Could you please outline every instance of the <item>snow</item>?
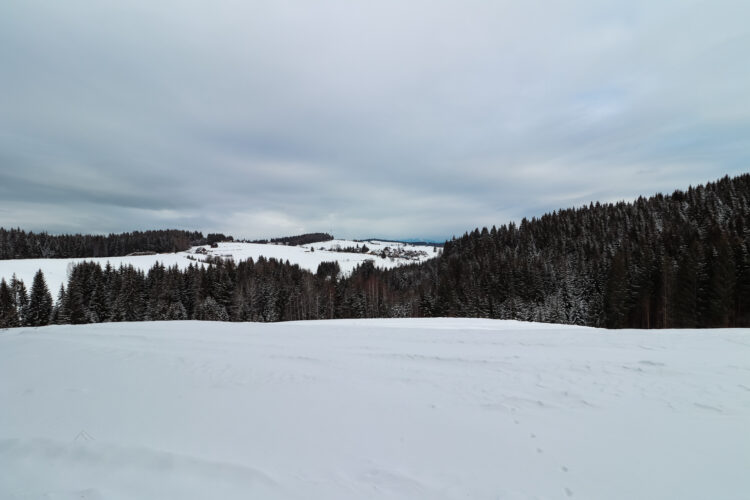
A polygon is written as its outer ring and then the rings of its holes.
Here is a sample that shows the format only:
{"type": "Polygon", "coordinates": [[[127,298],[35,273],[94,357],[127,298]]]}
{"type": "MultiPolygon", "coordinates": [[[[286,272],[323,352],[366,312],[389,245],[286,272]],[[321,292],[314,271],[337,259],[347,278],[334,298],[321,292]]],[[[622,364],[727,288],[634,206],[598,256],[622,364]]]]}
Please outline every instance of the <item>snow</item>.
{"type": "Polygon", "coordinates": [[[433,251],[433,247],[412,245],[400,243],[371,241],[361,242],[349,240],[333,240],[300,246],[291,246],[267,244],[235,243],[219,243],[219,247],[215,249],[204,247],[208,251],[212,251],[214,255],[225,256],[231,256],[236,262],[250,258],[256,260],[260,256],[271,257],[294,264],[314,272],[320,263],[326,261],[337,261],[343,273],[348,274],[358,265],[367,260],[372,260],[377,267],[388,268],[411,263],[421,262],[437,256],[433,251]],[[414,259],[400,258],[382,258],[377,255],[369,254],[340,252],[332,250],[333,248],[362,247],[364,244],[373,252],[378,253],[387,247],[422,253],[419,257],[414,259]]]}
{"type": "Polygon", "coordinates": [[[585,328],[504,321],[459,319],[414,319],[406,320],[349,320],[271,324],[178,322],[106,324],[0,330],[0,498],[7,499],[311,499],[464,499],[746,499],[750,486],[750,330],[693,331],[607,331],[585,328]]]}
{"type": "Polygon", "coordinates": [[[338,261],[343,274],[348,274],[358,265],[367,260],[373,260],[377,267],[389,268],[399,265],[423,261],[436,256],[431,247],[410,245],[401,243],[365,242],[369,249],[380,251],[387,246],[400,248],[404,250],[425,253],[416,259],[398,258],[382,258],[378,256],[366,254],[345,253],[328,250],[319,251],[319,248],[348,247],[362,246],[364,243],[348,240],[335,240],[305,246],[291,246],[268,244],[234,243],[219,243],[218,248],[202,247],[194,247],[185,252],[135,256],[98,258],[44,259],[28,259],[0,260],[0,277],[9,281],[14,273],[30,288],[34,275],[39,269],[43,270],[48,287],[55,298],[61,284],[67,284],[67,272],[69,266],[85,261],[98,262],[103,268],[108,262],[115,268],[130,265],[145,272],[158,262],[168,267],[177,265],[181,270],[198,263],[195,259],[205,260],[206,256],[194,253],[200,248],[206,249],[208,254],[232,259],[237,262],[251,258],[256,260],[261,256],[290,262],[315,273],[319,264],[324,261],[338,261]],[[310,246],[314,247],[314,251],[310,251],[310,246]]]}
{"type": "Polygon", "coordinates": [[[23,281],[27,289],[30,290],[34,276],[38,270],[42,270],[48,287],[55,300],[61,284],[67,284],[68,269],[77,263],[88,261],[99,263],[103,268],[109,262],[113,267],[118,268],[122,265],[126,266],[130,265],[145,272],[158,262],[162,263],[168,267],[176,265],[181,269],[187,268],[190,263],[198,264],[186,258],[187,253],[159,254],[154,255],[121,257],[93,258],[45,259],[22,259],[0,260],[0,278],[4,278],[8,283],[13,274],[23,281]]]}

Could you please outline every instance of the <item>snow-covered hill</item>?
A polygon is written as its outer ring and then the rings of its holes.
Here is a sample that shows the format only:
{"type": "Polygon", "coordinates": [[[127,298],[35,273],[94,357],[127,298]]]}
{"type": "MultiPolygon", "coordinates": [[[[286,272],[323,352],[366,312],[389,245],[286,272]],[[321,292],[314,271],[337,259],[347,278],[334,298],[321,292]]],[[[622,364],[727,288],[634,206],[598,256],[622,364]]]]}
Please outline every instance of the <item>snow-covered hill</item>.
{"type": "Polygon", "coordinates": [[[425,320],[353,320],[271,324],[175,322],[65,326],[0,331],[0,499],[341,499],[384,498],[415,499],[746,499],[750,488],[750,330],[612,332],[583,328],[485,320],[433,319],[425,320]]]}
{"type": "Polygon", "coordinates": [[[218,248],[196,247],[184,252],[164,254],[100,258],[0,260],[0,277],[9,281],[14,273],[30,288],[34,274],[41,268],[43,272],[53,296],[62,284],[67,282],[67,268],[74,263],[85,261],[94,261],[104,266],[108,262],[113,266],[132,265],[136,268],[147,272],[157,261],[167,266],[176,265],[182,269],[198,262],[194,259],[205,260],[207,255],[220,256],[238,261],[250,258],[256,259],[261,256],[283,260],[315,272],[320,263],[326,261],[338,261],[343,273],[349,273],[358,265],[367,260],[372,260],[376,266],[386,268],[423,261],[438,255],[439,248],[433,251],[433,247],[376,241],[359,242],[348,240],[334,240],[302,246],[291,246],[268,244],[238,243],[219,243],[218,248]],[[349,253],[334,251],[334,248],[361,247],[366,244],[372,253],[349,253]]]}

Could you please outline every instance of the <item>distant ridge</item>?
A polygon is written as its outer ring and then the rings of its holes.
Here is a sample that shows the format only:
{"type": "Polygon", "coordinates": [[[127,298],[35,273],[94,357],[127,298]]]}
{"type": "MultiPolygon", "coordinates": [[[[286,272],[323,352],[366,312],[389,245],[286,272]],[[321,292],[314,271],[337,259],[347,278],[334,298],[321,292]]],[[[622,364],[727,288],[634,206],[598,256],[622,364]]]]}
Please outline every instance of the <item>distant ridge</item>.
{"type": "Polygon", "coordinates": [[[249,240],[249,243],[267,244],[269,243],[276,244],[293,245],[295,246],[315,243],[333,240],[333,236],[327,233],[308,233],[299,235],[268,239],[249,240]]]}
{"type": "Polygon", "coordinates": [[[122,256],[134,253],[166,253],[186,250],[195,244],[200,244],[203,239],[202,233],[179,230],[155,230],[103,235],[90,235],[74,234],[52,235],[45,232],[34,233],[12,228],[8,230],[0,227],[0,259],[59,258],[105,257],[122,256]]]}
{"type": "Polygon", "coordinates": [[[354,241],[362,242],[371,241],[386,242],[401,243],[419,246],[433,246],[442,247],[445,243],[445,241],[436,241],[420,239],[394,239],[372,238],[368,238],[364,239],[359,239],[354,241]]]}

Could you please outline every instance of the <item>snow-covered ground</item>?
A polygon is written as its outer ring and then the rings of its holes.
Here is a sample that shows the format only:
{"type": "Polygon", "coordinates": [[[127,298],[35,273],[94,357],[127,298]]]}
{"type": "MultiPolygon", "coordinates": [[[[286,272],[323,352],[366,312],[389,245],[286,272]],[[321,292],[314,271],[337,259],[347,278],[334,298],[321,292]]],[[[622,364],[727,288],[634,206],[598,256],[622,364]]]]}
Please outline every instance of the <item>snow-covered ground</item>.
{"type": "Polygon", "coordinates": [[[0,499],[337,499],[388,498],[411,499],[748,499],[750,484],[750,330],[671,331],[606,331],[584,328],[485,320],[355,320],[268,324],[178,322],[63,326],[0,331],[0,499]]]}
{"type": "Polygon", "coordinates": [[[346,240],[332,240],[301,246],[292,246],[265,244],[237,243],[219,243],[219,247],[214,249],[203,247],[214,255],[227,257],[231,256],[235,261],[245,260],[249,258],[256,259],[260,256],[271,257],[292,263],[315,272],[320,263],[326,261],[337,261],[343,273],[349,273],[358,265],[367,260],[372,260],[377,267],[388,268],[411,263],[421,262],[438,255],[431,246],[418,246],[401,243],[371,241],[361,242],[346,240]],[[413,252],[414,257],[407,257],[381,258],[378,254],[386,248],[399,249],[402,253],[413,252]],[[365,244],[372,253],[353,253],[334,251],[335,248],[362,247],[365,244]]]}
{"type": "Polygon", "coordinates": [[[67,266],[84,261],[93,261],[105,266],[108,261],[112,266],[129,265],[147,272],[157,261],[168,267],[176,265],[182,269],[197,263],[194,259],[206,259],[205,255],[195,254],[196,250],[203,248],[211,255],[230,257],[237,262],[251,258],[256,260],[261,256],[283,260],[314,272],[322,261],[338,261],[343,273],[349,273],[358,265],[366,260],[373,260],[376,266],[386,268],[423,261],[438,255],[431,246],[418,246],[399,243],[369,242],[365,243],[373,252],[379,252],[387,246],[416,254],[414,258],[382,258],[376,255],[356,253],[345,253],[328,250],[318,250],[322,247],[328,249],[338,246],[342,248],[360,246],[364,243],[346,240],[334,240],[305,246],[290,246],[267,244],[235,243],[219,243],[218,248],[202,247],[195,247],[185,252],[139,256],[97,258],[0,260],[0,277],[9,281],[14,273],[30,288],[35,273],[41,269],[54,296],[62,283],[67,283],[67,266]]]}

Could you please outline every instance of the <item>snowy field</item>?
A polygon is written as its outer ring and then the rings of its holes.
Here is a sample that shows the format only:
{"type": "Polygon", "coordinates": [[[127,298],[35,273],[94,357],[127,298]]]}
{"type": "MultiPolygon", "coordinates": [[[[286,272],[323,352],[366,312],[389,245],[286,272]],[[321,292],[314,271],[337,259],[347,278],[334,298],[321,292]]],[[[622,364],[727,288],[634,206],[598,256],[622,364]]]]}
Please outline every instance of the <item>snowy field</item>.
{"type": "Polygon", "coordinates": [[[583,328],[486,320],[354,320],[267,324],[176,322],[63,326],[0,331],[0,493],[2,499],[478,499],[747,499],[750,492],[750,330],[615,332],[583,328]]]}
{"type": "Polygon", "coordinates": [[[68,266],[84,261],[98,262],[103,267],[109,262],[112,266],[129,265],[147,272],[157,261],[168,267],[176,265],[182,269],[197,263],[194,259],[206,259],[205,255],[194,253],[200,248],[204,248],[208,254],[232,259],[236,262],[250,258],[256,260],[261,256],[287,261],[316,273],[319,264],[324,261],[337,261],[343,273],[349,273],[358,265],[366,260],[373,260],[376,266],[386,268],[423,261],[438,255],[431,246],[418,246],[399,243],[365,242],[372,251],[379,252],[386,247],[395,248],[421,254],[416,258],[382,258],[376,255],[356,253],[345,253],[328,250],[318,250],[322,247],[328,249],[338,246],[344,248],[364,245],[363,243],[347,240],[334,240],[302,246],[290,246],[267,244],[235,243],[219,243],[218,248],[196,247],[184,252],[139,256],[96,258],[0,260],[0,277],[9,281],[14,273],[30,288],[34,275],[40,268],[43,272],[49,289],[55,298],[61,284],[67,284],[67,274],[68,266]]]}

